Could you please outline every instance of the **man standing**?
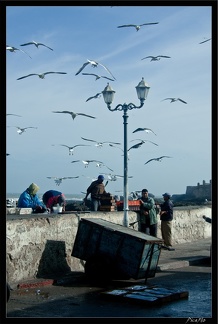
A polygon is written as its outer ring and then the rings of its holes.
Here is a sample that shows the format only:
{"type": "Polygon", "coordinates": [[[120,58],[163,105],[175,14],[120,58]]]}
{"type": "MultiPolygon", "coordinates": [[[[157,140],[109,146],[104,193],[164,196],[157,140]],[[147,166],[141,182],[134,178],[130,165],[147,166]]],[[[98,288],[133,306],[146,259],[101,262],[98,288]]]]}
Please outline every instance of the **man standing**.
{"type": "Polygon", "coordinates": [[[107,194],[105,190],[105,186],[103,182],[104,181],[104,177],[103,175],[99,175],[97,180],[93,181],[87,189],[87,191],[84,201],[85,203],[90,193],[91,195],[92,207],[92,211],[98,211],[98,209],[101,204],[101,197],[103,194],[107,194]]]}
{"type": "Polygon", "coordinates": [[[148,191],[147,189],[143,189],[141,198],[138,198],[141,204],[140,209],[140,231],[152,236],[157,236],[157,217],[155,205],[155,202],[153,198],[148,196],[148,191]]]}
{"type": "Polygon", "coordinates": [[[161,210],[160,213],[161,227],[161,231],[162,237],[164,241],[164,245],[162,247],[170,251],[174,251],[176,249],[172,248],[172,230],[173,210],[173,206],[174,208],[172,201],[170,200],[171,196],[170,194],[166,192],[166,193],[163,194],[164,202],[161,204],[160,205],[161,210]]]}

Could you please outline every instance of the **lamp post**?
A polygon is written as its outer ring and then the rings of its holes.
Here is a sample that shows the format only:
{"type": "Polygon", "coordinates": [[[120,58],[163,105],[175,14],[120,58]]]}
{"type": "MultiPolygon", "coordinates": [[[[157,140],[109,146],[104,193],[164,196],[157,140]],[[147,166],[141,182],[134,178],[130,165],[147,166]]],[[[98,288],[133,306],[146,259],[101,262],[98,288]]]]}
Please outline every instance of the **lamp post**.
{"type": "Polygon", "coordinates": [[[118,104],[115,108],[111,109],[111,105],[113,101],[115,92],[108,83],[104,90],[102,92],[104,99],[105,103],[106,103],[109,110],[113,112],[114,111],[122,111],[124,112],[123,116],[124,132],[124,191],[124,222],[123,220],[124,226],[128,227],[129,226],[128,217],[128,159],[127,138],[128,136],[127,131],[127,127],[128,121],[127,123],[128,115],[127,113],[129,109],[130,110],[137,108],[137,109],[141,108],[144,104],[145,99],[146,99],[150,88],[146,82],[145,83],[144,78],[142,78],[142,79],[136,87],[137,94],[138,98],[140,101],[140,106],[137,106],[132,103],[126,104],[127,103],[122,104],[118,104]]]}

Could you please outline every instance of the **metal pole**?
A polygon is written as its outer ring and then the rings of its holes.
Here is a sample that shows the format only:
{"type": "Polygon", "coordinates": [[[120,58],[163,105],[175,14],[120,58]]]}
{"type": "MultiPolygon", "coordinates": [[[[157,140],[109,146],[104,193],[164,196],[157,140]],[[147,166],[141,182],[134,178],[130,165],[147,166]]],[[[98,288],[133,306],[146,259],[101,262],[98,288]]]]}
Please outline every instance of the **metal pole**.
{"type": "Polygon", "coordinates": [[[123,106],[124,113],[123,117],[124,131],[124,222],[124,226],[129,227],[128,212],[128,153],[127,142],[128,144],[127,137],[127,124],[128,114],[127,116],[128,107],[125,103],[123,106]]]}

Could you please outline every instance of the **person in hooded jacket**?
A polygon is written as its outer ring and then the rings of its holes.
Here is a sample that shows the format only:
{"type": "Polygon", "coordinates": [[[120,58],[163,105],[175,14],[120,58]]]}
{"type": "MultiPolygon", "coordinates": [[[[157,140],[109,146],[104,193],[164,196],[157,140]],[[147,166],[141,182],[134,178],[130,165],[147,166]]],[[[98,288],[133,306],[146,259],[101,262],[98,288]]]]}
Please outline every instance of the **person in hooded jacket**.
{"type": "Polygon", "coordinates": [[[87,189],[87,191],[86,195],[84,199],[84,202],[86,202],[89,195],[90,194],[91,194],[92,210],[93,211],[98,211],[99,208],[101,204],[101,196],[105,194],[110,194],[105,191],[105,186],[103,182],[104,181],[104,177],[103,175],[99,175],[97,180],[93,181],[87,189]]]}
{"type": "Polygon", "coordinates": [[[55,190],[47,190],[43,195],[42,199],[47,208],[51,211],[53,211],[53,207],[57,205],[58,203],[63,209],[61,210],[65,211],[66,199],[63,193],[59,191],[55,190]]]}
{"type": "Polygon", "coordinates": [[[34,213],[42,213],[46,211],[46,207],[42,201],[41,202],[37,194],[38,190],[40,189],[38,185],[34,183],[32,183],[20,196],[18,200],[17,207],[20,208],[32,208],[34,213]]]}

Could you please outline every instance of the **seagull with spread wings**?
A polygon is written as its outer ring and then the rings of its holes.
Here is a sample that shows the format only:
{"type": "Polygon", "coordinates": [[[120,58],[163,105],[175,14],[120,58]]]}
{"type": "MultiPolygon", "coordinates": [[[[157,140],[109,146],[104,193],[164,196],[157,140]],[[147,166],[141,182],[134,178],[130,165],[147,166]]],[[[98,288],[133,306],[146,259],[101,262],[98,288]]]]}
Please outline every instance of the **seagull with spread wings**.
{"type": "MultiPolygon", "coordinates": [[[[111,174],[105,173],[101,173],[107,176],[108,180],[113,181],[115,181],[120,178],[123,178],[124,176],[113,174],[109,173],[111,174]]],[[[133,178],[133,176],[128,176],[128,178],[133,178]]]]}
{"type": "MultiPolygon", "coordinates": [[[[119,149],[124,153],[124,150],[121,148],[112,144],[109,144],[110,147],[118,148],[119,149]]],[[[130,160],[129,156],[129,152],[127,152],[127,159],[130,160]]],[[[123,153],[122,156],[124,155],[123,153]]]]}
{"type": "Polygon", "coordinates": [[[160,22],[156,22],[152,23],[146,23],[138,25],[133,24],[123,25],[117,26],[117,28],[129,27],[133,27],[137,30],[135,31],[140,31],[138,30],[142,27],[140,26],[150,25],[157,24],[160,22]]]}
{"type": "Polygon", "coordinates": [[[161,101],[167,100],[171,100],[171,102],[170,103],[178,101],[180,101],[185,104],[187,104],[187,102],[179,98],[166,98],[161,101]]]}
{"type": "Polygon", "coordinates": [[[115,81],[116,79],[107,67],[101,63],[100,63],[96,61],[87,59],[87,63],[86,61],[83,65],[78,71],[75,75],[78,75],[88,64],[92,64],[90,65],[94,68],[99,66],[98,65],[102,66],[113,78],[115,81]]]}
{"type": "MultiPolygon", "coordinates": [[[[151,141],[138,139],[134,139],[137,140],[142,141],[138,143],[129,148],[128,151],[134,148],[137,148],[142,147],[140,146],[146,142],[149,142],[157,146],[159,145],[151,141]]],[[[134,141],[133,139],[132,141],[134,141]]]]}
{"type": "Polygon", "coordinates": [[[83,116],[95,119],[96,117],[82,113],[77,113],[70,111],[51,111],[54,113],[63,113],[70,114],[73,119],[73,121],[76,117],[77,116],[83,116]]]}
{"type": "Polygon", "coordinates": [[[16,53],[14,52],[19,51],[20,51],[24,53],[30,57],[31,58],[29,55],[29,54],[24,51],[13,46],[10,46],[6,45],[6,50],[10,50],[8,51],[16,53]]]}
{"type": "Polygon", "coordinates": [[[95,76],[96,80],[95,78],[95,81],[101,78],[103,78],[107,79],[111,81],[114,81],[114,79],[109,78],[105,76],[100,76],[96,74],[90,73],[82,73],[82,75],[90,75],[95,76]]]}
{"type": "Polygon", "coordinates": [[[79,178],[79,176],[74,176],[76,177],[46,177],[49,179],[54,179],[55,182],[58,187],[62,182],[62,180],[69,179],[79,178]]]}
{"type": "Polygon", "coordinates": [[[23,128],[16,126],[6,126],[9,127],[14,127],[18,129],[17,132],[19,135],[20,135],[26,131],[26,129],[33,128],[33,129],[37,129],[37,127],[27,127],[23,128]]]}
{"type": "Polygon", "coordinates": [[[161,162],[163,158],[173,158],[169,156],[160,156],[162,157],[154,158],[153,158],[144,163],[145,164],[146,164],[152,161],[156,161],[161,162]]]}
{"type": "Polygon", "coordinates": [[[158,61],[162,58],[170,58],[172,57],[161,55],[157,55],[159,56],[148,56],[141,59],[142,60],[149,58],[151,58],[150,62],[151,61],[158,61]]]}
{"type": "Polygon", "coordinates": [[[34,41],[33,41],[19,45],[21,46],[34,45],[38,48],[39,46],[43,46],[48,48],[49,49],[53,51],[53,49],[42,43],[34,41]]]}
{"type": "Polygon", "coordinates": [[[9,113],[7,113],[6,116],[10,115],[20,117],[21,117],[23,116],[15,114],[9,113]]]}
{"type": "Polygon", "coordinates": [[[111,142],[107,141],[101,142],[90,139],[89,139],[82,137],[80,137],[84,140],[89,141],[96,143],[95,146],[100,147],[102,147],[104,143],[105,144],[110,144],[108,145],[113,144],[119,145],[122,143],[111,142]]]}
{"type": "Polygon", "coordinates": [[[104,166],[109,169],[109,170],[113,172],[113,170],[111,169],[102,162],[97,160],[73,160],[75,161],[71,161],[71,163],[79,162],[81,161],[85,166],[86,169],[89,165],[89,164],[93,162],[94,163],[96,163],[96,167],[99,167],[104,166]]]}
{"type": "Polygon", "coordinates": [[[211,40],[213,38],[208,38],[210,39],[205,39],[205,40],[200,42],[199,44],[202,44],[211,40]]]}
{"type": "Polygon", "coordinates": [[[97,93],[96,95],[89,97],[86,101],[86,102],[92,99],[96,99],[101,97],[101,93],[97,93]]]}
{"type": "Polygon", "coordinates": [[[40,79],[45,79],[45,75],[50,74],[68,74],[65,72],[45,72],[40,74],[34,73],[32,73],[25,76],[23,76],[17,79],[18,80],[20,80],[28,77],[31,76],[37,75],[40,79]]]}
{"type": "Polygon", "coordinates": [[[72,146],[64,145],[65,144],[60,144],[60,146],[62,146],[67,147],[69,151],[69,155],[73,155],[74,149],[77,147],[85,146],[89,146],[91,145],[86,145],[80,144],[72,146]]]}
{"type": "Polygon", "coordinates": [[[157,134],[155,133],[150,129],[148,128],[138,128],[132,132],[135,133],[139,131],[145,131],[146,133],[150,133],[150,132],[154,134],[155,135],[157,134]]]}

